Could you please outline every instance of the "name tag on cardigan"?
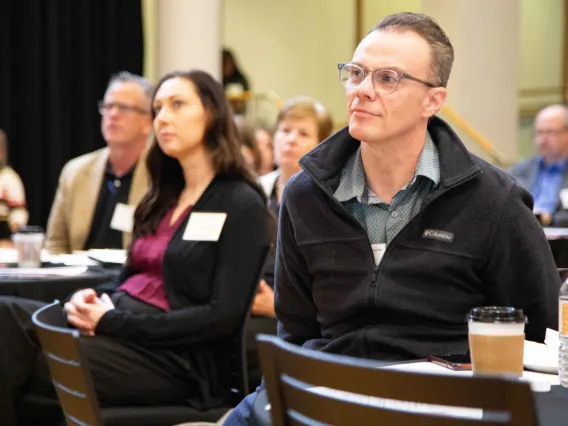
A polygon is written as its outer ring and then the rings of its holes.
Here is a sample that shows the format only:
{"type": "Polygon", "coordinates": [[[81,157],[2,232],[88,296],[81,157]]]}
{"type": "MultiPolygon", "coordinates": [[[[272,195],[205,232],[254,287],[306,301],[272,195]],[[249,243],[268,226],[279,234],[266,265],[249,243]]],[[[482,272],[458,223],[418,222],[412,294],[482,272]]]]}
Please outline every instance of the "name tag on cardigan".
{"type": "Polygon", "coordinates": [[[202,213],[196,212],[190,214],[189,220],[187,226],[183,235],[183,239],[187,241],[218,241],[226,219],[228,214],[224,213],[202,213]]]}
{"type": "Polygon", "coordinates": [[[123,232],[131,233],[133,229],[135,206],[121,203],[117,203],[114,212],[112,219],[111,218],[110,228],[116,230],[123,232]]]}
{"type": "Polygon", "coordinates": [[[373,256],[374,254],[375,265],[377,266],[380,262],[386,250],[386,244],[372,244],[373,256]]]}

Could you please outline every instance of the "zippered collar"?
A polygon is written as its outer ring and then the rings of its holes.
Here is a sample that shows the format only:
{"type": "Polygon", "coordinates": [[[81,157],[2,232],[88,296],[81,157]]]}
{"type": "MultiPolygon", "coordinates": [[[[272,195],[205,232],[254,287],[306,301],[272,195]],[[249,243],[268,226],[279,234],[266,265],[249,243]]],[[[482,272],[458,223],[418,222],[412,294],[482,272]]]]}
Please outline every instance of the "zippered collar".
{"type": "MultiPolygon", "coordinates": [[[[333,195],[338,185],[341,172],[348,158],[361,145],[359,141],[350,136],[348,127],[345,127],[320,144],[300,159],[300,166],[322,186],[333,195]]],[[[467,180],[482,171],[475,163],[473,158],[459,138],[445,121],[437,117],[432,117],[429,121],[427,129],[438,149],[440,161],[440,187],[448,188],[467,180]]]]}

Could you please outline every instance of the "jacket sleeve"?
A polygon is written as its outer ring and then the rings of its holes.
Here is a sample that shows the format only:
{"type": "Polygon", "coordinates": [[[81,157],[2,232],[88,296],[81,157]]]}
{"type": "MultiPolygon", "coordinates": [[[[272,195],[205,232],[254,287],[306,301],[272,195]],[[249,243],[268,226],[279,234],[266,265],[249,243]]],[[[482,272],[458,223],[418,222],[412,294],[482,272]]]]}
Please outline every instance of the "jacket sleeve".
{"type": "Polygon", "coordinates": [[[276,254],[275,279],[275,309],[278,320],[278,336],[291,343],[301,346],[309,340],[321,338],[321,327],[317,319],[317,308],[313,302],[312,289],[313,278],[309,271],[305,260],[298,246],[287,203],[293,195],[293,191],[289,191],[288,185],[284,192],[280,209],[276,254]]]}
{"type": "Polygon", "coordinates": [[[527,340],[544,342],[546,328],[558,329],[558,297],[561,281],[548,243],[541,226],[532,213],[532,198],[528,192],[514,184],[500,214],[488,253],[488,262],[484,278],[487,286],[489,304],[511,306],[523,309],[528,319],[525,331],[527,340]]]}
{"type": "Polygon", "coordinates": [[[259,276],[270,242],[268,223],[268,210],[257,193],[253,196],[238,199],[232,198],[220,240],[220,245],[215,263],[215,272],[211,284],[211,295],[208,303],[156,314],[145,314],[126,312],[115,309],[109,311],[99,320],[95,333],[121,338],[140,345],[158,347],[187,346],[210,340],[218,339],[230,335],[244,318],[257,285],[259,276]]]}
{"type": "Polygon", "coordinates": [[[68,171],[67,166],[63,168],[60,176],[58,185],[47,224],[47,231],[45,247],[51,254],[70,253],[70,248],[68,235],[69,231],[65,213],[69,208],[65,205],[68,201],[69,191],[68,185],[70,184],[68,176],[68,171]]]}

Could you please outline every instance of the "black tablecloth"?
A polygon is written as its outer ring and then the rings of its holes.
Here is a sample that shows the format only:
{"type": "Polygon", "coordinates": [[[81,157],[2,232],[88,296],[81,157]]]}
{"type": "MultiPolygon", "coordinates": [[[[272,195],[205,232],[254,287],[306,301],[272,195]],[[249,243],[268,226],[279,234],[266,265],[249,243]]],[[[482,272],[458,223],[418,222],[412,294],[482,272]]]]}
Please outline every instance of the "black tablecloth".
{"type": "MultiPolygon", "coordinates": [[[[533,392],[539,425],[542,426],[564,426],[568,425],[568,389],[560,386],[552,386],[551,392],[533,392]]],[[[266,391],[262,391],[258,395],[254,403],[251,417],[251,424],[259,426],[267,426],[271,425],[270,413],[266,410],[268,402],[266,391]]]]}
{"type": "Polygon", "coordinates": [[[58,276],[34,278],[0,277],[0,296],[14,296],[43,301],[49,303],[56,299],[61,300],[65,299],[77,290],[85,288],[91,288],[103,283],[111,281],[115,279],[120,271],[116,270],[94,269],[96,270],[90,270],[80,275],[70,277],[62,276],[58,276]]]}

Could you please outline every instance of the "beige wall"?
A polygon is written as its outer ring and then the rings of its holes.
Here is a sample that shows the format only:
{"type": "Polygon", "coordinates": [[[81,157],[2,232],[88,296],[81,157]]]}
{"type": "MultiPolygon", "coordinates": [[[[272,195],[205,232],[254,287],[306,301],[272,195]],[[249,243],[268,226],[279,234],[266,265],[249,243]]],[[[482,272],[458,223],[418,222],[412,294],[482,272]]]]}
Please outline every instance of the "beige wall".
{"type": "Polygon", "coordinates": [[[387,15],[402,12],[421,12],[422,8],[422,0],[397,0],[399,1],[391,0],[384,1],[372,0],[363,0],[363,15],[362,24],[363,36],[368,32],[370,28],[387,15]]]}
{"type": "Polygon", "coordinates": [[[142,0],[144,35],[144,72],[143,70],[144,76],[154,83],[159,79],[158,70],[157,49],[158,39],[157,41],[158,29],[158,11],[157,2],[154,0],[142,0]]]}
{"type": "Polygon", "coordinates": [[[337,76],[337,63],[350,59],[353,47],[354,31],[354,12],[351,1],[339,0],[226,0],[224,8],[224,25],[223,44],[235,53],[241,70],[245,73],[255,92],[266,92],[272,90],[284,99],[300,94],[308,95],[316,98],[330,108],[335,118],[343,120],[345,115],[344,111],[343,92],[337,76]]]}
{"type": "MultiPolygon", "coordinates": [[[[478,131],[493,143],[509,163],[517,158],[518,123],[517,102],[518,80],[518,47],[519,5],[517,0],[477,0],[473,2],[469,0],[423,0],[423,12],[437,19],[447,33],[454,47],[455,53],[455,61],[449,83],[447,105],[453,109],[478,131]]],[[[480,154],[484,153],[458,129],[458,133],[462,136],[472,151],[480,154]]]]}
{"type": "Polygon", "coordinates": [[[222,24],[221,15],[223,0],[151,0],[142,0],[145,50],[144,67],[144,75],[155,82],[163,75],[168,72],[193,68],[197,68],[207,71],[215,77],[220,79],[220,55],[222,24]]]}
{"type": "Polygon", "coordinates": [[[532,140],[533,133],[532,124],[534,115],[530,111],[536,112],[542,106],[562,101],[561,88],[563,84],[564,30],[565,0],[548,0],[544,1],[528,0],[520,0],[521,6],[521,20],[519,70],[519,103],[522,114],[519,126],[519,158],[525,158],[535,153],[535,146],[532,140]],[[547,93],[555,90],[557,93],[547,93]]]}
{"type": "MultiPolygon", "coordinates": [[[[527,96],[527,90],[562,86],[563,30],[564,0],[537,0],[365,0],[362,27],[364,33],[384,15],[401,11],[422,11],[438,18],[456,46],[456,67],[451,78],[449,103],[469,122],[514,159],[534,154],[532,139],[532,117],[515,118],[516,130],[510,130],[511,116],[521,109],[534,108],[542,104],[562,100],[560,95],[527,96]],[[510,78],[493,90],[478,90],[463,77],[481,81],[493,78],[496,71],[500,76],[504,70],[510,70],[510,78]],[[517,37],[517,46],[495,54],[495,45],[513,45],[510,37],[517,37]],[[493,50],[489,58],[483,56],[484,42],[493,50]],[[500,127],[506,127],[509,136],[502,138],[500,127]],[[491,7],[498,7],[499,19],[491,11],[491,7]],[[516,85],[517,96],[511,94],[511,85],[516,85]],[[485,108],[493,113],[477,113],[485,108]],[[472,51],[477,59],[472,61],[472,51]]],[[[355,0],[225,0],[221,24],[223,44],[234,50],[241,65],[256,92],[274,91],[284,99],[301,93],[313,96],[329,107],[337,122],[345,123],[344,93],[337,81],[336,63],[350,59],[353,51],[355,26],[355,0]]],[[[159,76],[159,49],[156,40],[158,32],[170,30],[159,26],[156,0],[143,0],[145,16],[146,42],[145,74],[155,81],[159,76]]]]}

